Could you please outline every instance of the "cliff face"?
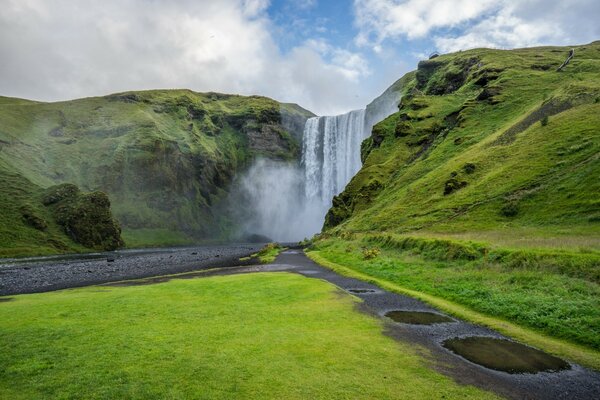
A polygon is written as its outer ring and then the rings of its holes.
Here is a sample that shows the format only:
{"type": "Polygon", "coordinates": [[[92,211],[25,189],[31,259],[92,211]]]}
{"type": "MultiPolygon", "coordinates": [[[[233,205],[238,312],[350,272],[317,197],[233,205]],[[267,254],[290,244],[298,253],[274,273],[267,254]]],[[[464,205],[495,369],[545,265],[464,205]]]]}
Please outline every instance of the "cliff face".
{"type": "Polygon", "coordinates": [[[365,232],[369,231],[406,232],[470,232],[494,229],[530,228],[542,231],[551,226],[585,232],[596,230],[600,219],[598,204],[600,165],[598,158],[600,151],[600,41],[575,47],[575,56],[563,71],[556,70],[569,54],[571,47],[547,47],[506,51],[480,49],[445,55],[419,63],[418,70],[406,75],[394,85],[403,94],[398,112],[373,127],[372,134],[362,145],[363,167],[336,199],[325,220],[325,228],[334,231],[365,232]]]}
{"type": "Polygon", "coordinates": [[[6,167],[0,172],[17,174],[37,188],[45,188],[56,184],[71,183],[86,191],[102,191],[108,195],[115,216],[122,226],[129,245],[168,244],[201,239],[225,239],[231,227],[226,216],[219,211],[233,178],[256,157],[284,160],[298,160],[303,122],[313,114],[296,105],[282,104],[267,98],[256,96],[247,97],[214,93],[196,93],[185,89],[119,93],[109,96],[54,103],[42,103],[0,97],[0,159],[6,167]]]}

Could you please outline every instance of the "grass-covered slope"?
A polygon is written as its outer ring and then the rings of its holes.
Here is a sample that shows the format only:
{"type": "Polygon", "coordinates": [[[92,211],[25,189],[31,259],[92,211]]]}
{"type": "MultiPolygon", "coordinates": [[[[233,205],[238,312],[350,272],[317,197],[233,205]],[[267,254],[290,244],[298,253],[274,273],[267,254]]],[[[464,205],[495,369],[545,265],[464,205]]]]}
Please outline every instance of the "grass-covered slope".
{"type": "Polygon", "coordinates": [[[507,51],[481,49],[445,55],[420,63],[418,70],[403,77],[403,96],[399,112],[374,127],[372,136],[363,144],[364,166],[334,203],[326,222],[328,228],[343,223],[338,229],[362,231],[457,233],[479,235],[480,231],[501,233],[507,229],[543,237],[550,233],[598,237],[600,218],[600,160],[600,42],[575,47],[575,57],[562,72],[555,71],[568,55],[569,48],[537,48],[507,51]]]}
{"type": "Polygon", "coordinates": [[[326,282],[286,273],[268,273],[181,280],[146,286],[118,287],[92,287],[40,294],[15,296],[11,301],[0,302],[0,399],[91,398],[128,399],[172,398],[205,399],[480,399],[497,397],[472,387],[460,385],[428,367],[424,350],[408,344],[399,343],[383,335],[381,321],[355,310],[357,299],[340,293],[338,289],[326,282]]]}
{"type": "Polygon", "coordinates": [[[325,233],[315,246],[320,257],[400,287],[445,299],[478,312],[591,348],[593,363],[582,358],[582,362],[598,368],[600,325],[600,109],[600,42],[575,47],[575,56],[561,72],[556,70],[568,56],[570,47],[546,47],[505,51],[480,49],[445,55],[419,63],[418,69],[399,80],[403,95],[398,112],[374,127],[371,137],[362,144],[364,166],[335,201],[325,220],[325,233]]]}
{"type": "MultiPolygon", "coordinates": [[[[295,160],[298,156],[300,139],[298,129],[312,113],[292,104],[281,104],[265,97],[253,96],[248,97],[213,93],[197,93],[186,90],[158,90],[126,93],[55,103],[44,103],[0,97],[0,161],[4,167],[0,171],[0,176],[10,170],[21,179],[42,188],[61,183],[73,183],[85,191],[102,191],[108,193],[116,217],[122,225],[128,245],[172,244],[198,239],[224,238],[230,228],[227,218],[220,209],[232,179],[256,156],[284,160],[295,160]]],[[[18,235],[22,227],[12,221],[18,235]]]]}
{"type": "Polygon", "coordinates": [[[113,250],[123,245],[120,226],[112,216],[109,199],[104,192],[82,193],[77,186],[68,184],[52,186],[46,189],[34,184],[0,159],[0,257],[8,257],[27,254],[50,254],[60,252],[77,252],[93,250],[113,250]]]}

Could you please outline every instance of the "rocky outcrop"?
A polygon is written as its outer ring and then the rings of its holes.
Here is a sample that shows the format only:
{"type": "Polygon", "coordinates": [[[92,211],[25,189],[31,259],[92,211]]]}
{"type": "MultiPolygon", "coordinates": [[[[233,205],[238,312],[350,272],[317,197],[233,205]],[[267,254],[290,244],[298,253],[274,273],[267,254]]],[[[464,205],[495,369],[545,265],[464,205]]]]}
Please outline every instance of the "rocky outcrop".
{"type": "Polygon", "coordinates": [[[104,192],[82,193],[77,186],[70,184],[62,184],[46,189],[41,202],[50,209],[57,223],[62,226],[66,234],[75,242],[89,248],[103,250],[114,250],[122,247],[124,243],[121,237],[121,229],[119,223],[113,218],[108,197],[104,192]]]}

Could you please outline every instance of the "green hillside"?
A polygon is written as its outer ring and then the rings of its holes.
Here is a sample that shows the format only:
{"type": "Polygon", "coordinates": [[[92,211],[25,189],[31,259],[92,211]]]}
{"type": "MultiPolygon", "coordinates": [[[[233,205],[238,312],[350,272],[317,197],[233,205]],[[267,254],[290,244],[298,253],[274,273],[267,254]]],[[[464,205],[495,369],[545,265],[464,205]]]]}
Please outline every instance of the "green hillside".
{"type": "Polygon", "coordinates": [[[356,231],[462,233],[521,229],[528,231],[556,229],[558,233],[597,234],[600,220],[600,162],[600,41],[589,45],[576,47],[574,59],[562,72],[555,71],[568,55],[569,48],[538,48],[508,51],[494,50],[474,50],[441,56],[419,64],[419,69],[402,78],[403,96],[399,112],[376,126],[371,137],[363,144],[364,166],[336,202],[327,219],[326,228],[344,222],[342,229],[356,231]]]}
{"type": "Polygon", "coordinates": [[[73,183],[83,191],[100,191],[108,194],[114,215],[123,228],[123,236],[129,246],[187,243],[194,240],[217,240],[226,237],[232,228],[222,208],[229,185],[238,172],[246,168],[252,159],[259,156],[282,160],[298,159],[302,126],[311,113],[293,104],[282,104],[264,97],[198,93],[187,90],[156,90],[140,92],[130,92],[64,102],[46,103],[0,97],[0,179],[12,182],[0,188],[0,196],[7,207],[0,230],[2,255],[13,255],[82,250],[69,242],[60,229],[55,230],[53,219],[48,216],[51,230],[40,231],[26,224],[20,211],[23,200],[37,208],[41,206],[35,198],[42,189],[58,184],[73,183]]]}
{"type": "MultiPolygon", "coordinates": [[[[507,51],[479,49],[444,55],[419,63],[418,68],[395,83],[403,89],[399,111],[377,125],[362,147],[363,167],[343,192],[335,198],[325,221],[325,231],[314,247],[317,256],[403,288],[436,296],[490,316],[511,322],[600,351],[600,138],[600,42],[574,47],[574,57],[562,71],[556,71],[569,54],[571,47],[542,47],[507,51]]],[[[600,366],[600,357],[596,351],[588,365],[600,366]]],[[[503,331],[502,321],[493,326],[503,331]]],[[[532,339],[522,334],[521,340],[532,339]]]]}

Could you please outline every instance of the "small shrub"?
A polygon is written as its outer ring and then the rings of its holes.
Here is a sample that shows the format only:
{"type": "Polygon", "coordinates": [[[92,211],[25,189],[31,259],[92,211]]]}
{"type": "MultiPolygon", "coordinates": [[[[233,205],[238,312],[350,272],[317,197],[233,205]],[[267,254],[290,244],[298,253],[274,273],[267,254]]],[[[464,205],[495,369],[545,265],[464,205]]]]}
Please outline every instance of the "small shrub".
{"type": "Polygon", "coordinates": [[[66,199],[72,199],[76,197],[80,193],[79,188],[75,185],[67,183],[53,186],[45,190],[42,199],[42,204],[46,205],[46,206],[54,204],[66,199]]]}
{"type": "Polygon", "coordinates": [[[412,127],[409,122],[400,120],[396,125],[395,130],[395,137],[399,138],[400,137],[404,137],[408,136],[413,132],[412,127]]]}
{"type": "Polygon", "coordinates": [[[445,182],[444,190],[443,194],[448,195],[454,192],[455,191],[467,186],[467,182],[465,181],[460,181],[454,177],[452,177],[452,178],[445,182]]]}
{"type": "Polygon", "coordinates": [[[463,171],[464,169],[465,173],[470,174],[474,172],[476,168],[475,164],[471,163],[467,163],[463,166],[463,171]]]}
{"type": "Polygon", "coordinates": [[[303,247],[304,248],[308,247],[312,245],[312,239],[308,238],[304,238],[303,240],[299,242],[299,245],[303,247]]]}
{"type": "Polygon", "coordinates": [[[272,243],[274,242],[266,244],[258,253],[259,255],[263,255],[267,254],[273,250],[281,248],[279,247],[281,246],[277,243],[272,243]]]}
{"type": "Polygon", "coordinates": [[[48,225],[46,221],[42,218],[38,216],[34,210],[30,206],[26,205],[21,208],[21,212],[23,219],[24,223],[38,230],[43,231],[47,229],[48,225]]]}
{"type": "Polygon", "coordinates": [[[362,253],[363,255],[363,259],[366,260],[377,258],[380,254],[380,250],[378,248],[374,247],[375,248],[364,248],[362,253]]]}
{"type": "Polygon", "coordinates": [[[507,203],[502,207],[500,211],[501,215],[502,215],[506,217],[513,217],[517,215],[519,211],[517,202],[512,201],[507,203]]]}
{"type": "Polygon", "coordinates": [[[340,233],[339,237],[343,240],[351,240],[355,237],[354,236],[351,232],[345,231],[344,231],[340,233]]]}
{"type": "Polygon", "coordinates": [[[540,124],[541,122],[541,126],[545,126],[548,125],[549,120],[548,116],[545,116],[541,119],[540,124]]]}

